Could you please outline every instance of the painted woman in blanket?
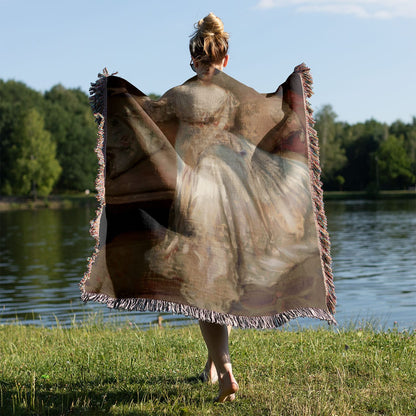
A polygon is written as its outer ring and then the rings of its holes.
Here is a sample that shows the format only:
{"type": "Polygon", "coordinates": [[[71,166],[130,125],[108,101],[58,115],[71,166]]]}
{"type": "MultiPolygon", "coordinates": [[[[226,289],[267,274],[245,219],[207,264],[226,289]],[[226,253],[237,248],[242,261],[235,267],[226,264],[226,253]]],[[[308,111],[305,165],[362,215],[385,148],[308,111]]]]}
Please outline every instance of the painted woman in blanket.
{"type": "Polygon", "coordinates": [[[220,19],[211,13],[198,22],[196,31],[190,41],[191,66],[197,75],[165,93],[160,100],[154,102],[122,78],[110,76],[106,78],[105,197],[105,206],[97,227],[102,237],[83,284],[84,299],[105,302],[110,306],[130,309],[171,311],[197,317],[208,349],[208,360],[201,376],[206,381],[219,383],[218,402],[233,400],[238,389],[232,370],[228,347],[228,334],[231,326],[262,328],[276,327],[295,317],[314,317],[332,322],[335,302],[325,219],[322,203],[317,142],[305,96],[310,94],[308,69],[302,64],[274,94],[260,94],[221,72],[228,62],[228,36],[220,19]]]}

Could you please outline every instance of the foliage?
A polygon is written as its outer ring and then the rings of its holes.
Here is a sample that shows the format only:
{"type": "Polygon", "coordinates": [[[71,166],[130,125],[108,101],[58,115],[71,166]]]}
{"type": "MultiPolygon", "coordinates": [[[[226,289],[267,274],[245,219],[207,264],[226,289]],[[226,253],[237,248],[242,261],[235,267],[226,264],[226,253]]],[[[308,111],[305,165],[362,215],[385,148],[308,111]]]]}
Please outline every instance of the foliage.
{"type": "Polygon", "coordinates": [[[407,184],[415,181],[415,177],[412,172],[412,160],[408,154],[403,144],[403,137],[397,138],[396,136],[390,135],[386,140],[382,142],[376,154],[376,159],[378,166],[380,181],[385,184],[391,189],[397,187],[401,188],[407,184]]]}
{"type": "Polygon", "coordinates": [[[330,105],[325,105],[316,114],[316,128],[320,141],[320,155],[322,171],[322,178],[325,190],[370,191],[377,191],[381,189],[405,189],[414,184],[416,173],[416,117],[409,125],[398,120],[390,126],[372,119],[364,122],[351,125],[336,120],[337,116],[330,105]]]}
{"type": "Polygon", "coordinates": [[[52,329],[19,325],[0,327],[0,414],[11,415],[163,415],[310,415],[413,415],[416,407],[416,360],[416,333],[404,331],[375,332],[371,327],[333,331],[323,328],[315,330],[279,330],[275,331],[233,330],[230,337],[230,350],[235,374],[240,386],[235,402],[220,405],[212,403],[219,386],[200,383],[197,377],[206,360],[206,351],[198,326],[141,330],[131,323],[115,325],[93,322],[84,326],[76,326],[65,329],[58,326],[52,329]]]}
{"type": "MultiPolygon", "coordinates": [[[[16,165],[16,155],[26,153],[21,147],[27,142],[27,138],[21,137],[25,130],[21,123],[33,108],[42,119],[44,124],[43,129],[49,134],[44,134],[45,147],[51,145],[50,152],[56,151],[56,157],[61,168],[61,175],[56,182],[56,169],[45,169],[44,174],[50,173],[49,184],[56,184],[58,190],[65,190],[82,191],[86,189],[93,189],[97,168],[97,163],[94,151],[96,140],[96,129],[90,108],[87,95],[78,89],[66,89],[60,85],[55,86],[43,94],[35,91],[20,82],[10,81],[5,82],[0,80],[0,194],[27,194],[27,186],[22,184],[28,181],[21,177],[28,172],[19,172],[19,167],[29,166],[21,161],[16,165]]],[[[41,194],[50,193],[49,185],[41,190],[41,194]]]]}
{"type": "MultiPolygon", "coordinates": [[[[56,173],[59,169],[50,165],[43,173],[41,193],[46,194],[51,190],[61,192],[93,189],[97,168],[97,162],[94,150],[96,143],[96,127],[89,107],[88,96],[79,89],[68,89],[59,84],[42,94],[32,89],[21,82],[0,80],[0,194],[9,195],[28,192],[28,173],[34,174],[34,163],[29,163],[21,146],[27,146],[28,138],[20,137],[26,130],[21,124],[30,111],[35,110],[38,116],[31,113],[32,118],[38,117],[38,122],[44,124],[36,139],[46,143],[42,151],[46,152],[46,147],[50,147],[50,159],[56,159],[61,167],[61,174],[56,181],[56,173]],[[54,147],[57,153],[53,157],[54,147]],[[16,162],[19,154],[19,163],[16,162]]],[[[315,115],[316,122],[315,127],[320,138],[320,155],[324,190],[367,191],[377,191],[381,189],[406,189],[414,184],[416,173],[416,116],[409,124],[399,120],[389,125],[373,120],[369,120],[351,125],[337,120],[337,115],[330,105],[324,105],[315,115]]],[[[148,95],[153,99],[161,98],[156,94],[152,93],[148,95]]]]}
{"type": "Polygon", "coordinates": [[[57,85],[45,93],[46,116],[45,117],[46,127],[53,135],[57,148],[57,157],[63,169],[63,172],[56,187],[60,190],[73,190],[82,191],[86,189],[93,189],[97,168],[96,156],[94,151],[96,143],[96,128],[87,97],[82,91],[75,89],[66,89],[61,85],[57,85]]]}
{"type": "Polygon", "coordinates": [[[153,93],[149,93],[148,96],[150,98],[153,100],[157,100],[162,97],[158,94],[153,93]]]}
{"type": "Polygon", "coordinates": [[[330,105],[325,105],[317,114],[315,128],[319,132],[320,148],[320,157],[321,167],[323,171],[323,179],[326,181],[337,181],[335,174],[346,165],[347,161],[345,154],[345,150],[342,146],[342,142],[343,124],[335,122],[337,116],[330,105]]]}
{"type": "Polygon", "coordinates": [[[37,195],[46,196],[51,192],[52,188],[61,172],[61,168],[56,158],[56,145],[51,140],[51,134],[44,129],[44,122],[43,118],[34,108],[23,114],[12,134],[12,143],[11,152],[14,162],[11,169],[12,175],[15,179],[13,192],[22,195],[32,194],[36,199],[37,195]]]}
{"type": "Polygon", "coordinates": [[[14,162],[12,147],[17,144],[13,142],[17,137],[13,134],[19,127],[19,122],[31,108],[35,108],[41,114],[43,113],[42,109],[43,99],[42,94],[31,89],[21,82],[11,81],[5,82],[0,79],[0,193],[10,195],[14,193],[15,183],[18,179],[13,172],[14,162]]]}

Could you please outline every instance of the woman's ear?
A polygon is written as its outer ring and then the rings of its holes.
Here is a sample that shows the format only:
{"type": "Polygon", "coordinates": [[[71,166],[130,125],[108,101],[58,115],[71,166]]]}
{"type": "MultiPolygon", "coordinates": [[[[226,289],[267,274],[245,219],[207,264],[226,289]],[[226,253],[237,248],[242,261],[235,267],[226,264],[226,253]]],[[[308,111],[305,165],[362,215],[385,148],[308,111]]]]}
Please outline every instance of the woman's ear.
{"type": "Polygon", "coordinates": [[[221,66],[225,67],[227,66],[229,58],[229,57],[228,53],[224,58],[223,61],[223,65],[221,66]]]}

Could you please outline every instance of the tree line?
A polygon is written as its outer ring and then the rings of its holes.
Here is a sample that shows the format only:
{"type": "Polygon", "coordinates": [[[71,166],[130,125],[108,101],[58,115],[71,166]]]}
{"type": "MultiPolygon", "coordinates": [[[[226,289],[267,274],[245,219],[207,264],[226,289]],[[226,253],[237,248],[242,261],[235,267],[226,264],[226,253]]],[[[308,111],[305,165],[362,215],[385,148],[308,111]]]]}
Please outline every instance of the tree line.
{"type": "Polygon", "coordinates": [[[366,121],[362,123],[350,124],[345,122],[337,121],[337,115],[330,105],[325,105],[315,115],[316,122],[315,127],[318,133],[320,145],[320,156],[322,172],[322,180],[324,184],[324,190],[340,190],[377,192],[379,190],[392,190],[407,189],[415,184],[416,174],[416,116],[409,124],[398,120],[389,125],[372,119],[366,121]]]}
{"type": "MultiPolygon", "coordinates": [[[[22,82],[0,80],[0,195],[21,195],[46,196],[53,192],[82,191],[93,188],[97,169],[97,162],[94,150],[96,145],[96,129],[87,94],[79,89],[68,89],[60,84],[43,93],[33,90],[22,82]]],[[[337,115],[329,104],[315,113],[317,133],[320,139],[322,178],[325,190],[360,190],[375,191],[381,189],[405,189],[414,184],[416,173],[416,117],[409,123],[397,121],[389,125],[372,119],[362,123],[353,124],[337,121],[337,115]]],[[[158,97],[151,93],[152,98],[158,97]]]]}
{"type": "Polygon", "coordinates": [[[48,196],[51,192],[82,191],[93,188],[97,169],[97,159],[94,151],[96,144],[96,126],[90,109],[88,95],[78,89],[68,89],[59,84],[44,93],[37,92],[21,82],[0,80],[0,195],[19,195],[48,196]]]}

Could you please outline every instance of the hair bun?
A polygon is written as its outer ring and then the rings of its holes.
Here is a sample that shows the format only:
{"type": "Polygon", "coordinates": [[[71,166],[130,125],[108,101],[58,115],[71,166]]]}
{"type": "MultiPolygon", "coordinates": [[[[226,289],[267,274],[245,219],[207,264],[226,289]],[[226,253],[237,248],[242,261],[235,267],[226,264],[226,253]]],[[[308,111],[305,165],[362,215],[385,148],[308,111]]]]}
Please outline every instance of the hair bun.
{"type": "Polygon", "coordinates": [[[202,19],[199,20],[197,24],[197,30],[204,36],[211,36],[220,35],[228,38],[228,33],[224,32],[224,26],[222,20],[211,12],[211,13],[202,19]]]}

